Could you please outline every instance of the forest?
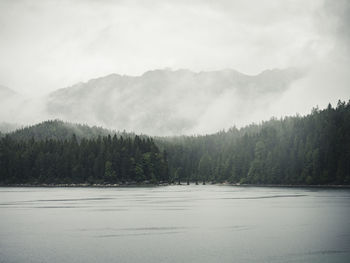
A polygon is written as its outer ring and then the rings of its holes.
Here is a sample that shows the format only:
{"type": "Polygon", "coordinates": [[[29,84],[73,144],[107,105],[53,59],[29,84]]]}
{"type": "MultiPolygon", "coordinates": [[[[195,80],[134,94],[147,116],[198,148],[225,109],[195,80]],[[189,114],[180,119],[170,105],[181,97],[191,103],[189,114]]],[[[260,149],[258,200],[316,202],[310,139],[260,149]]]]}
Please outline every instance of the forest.
{"type": "Polygon", "coordinates": [[[75,183],[100,184],[133,182],[137,183],[148,182],[157,183],[161,182],[180,183],[222,183],[226,182],[239,184],[314,185],[350,185],[350,102],[339,101],[335,108],[330,105],[325,109],[314,108],[309,115],[288,117],[266,121],[259,124],[254,124],[238,129],[234,126],[228,130],[209,135],[168,137],[151,137],[125,133],[118,133],[100,128],[64,123],[60,121],[49,121],[4,135],[0,142],[0,183],[4,185],[23,183],[37,184],[46,183],[75,183]]]}
{"type": "Polygon", "coordinates": [[[154,143],[152,139],[142,139],[136,135],[134,138],[126,138],[114,136],[99,137],[95,139],[81,139],[79,143],[77,139],[74,135],[68,140],[56,140],[52,139],[38,140],[31,139],[27,140],[16,140],[8,136],[2,139],[0,143],[0,183],[5,184],[105,184],[151,182],[156,183],[169,180],[166,156],[162,154],[154,143]]]}
{"type": "Polygon", "coordinates": [[[327,108],[322,110],[315,107],[309,115],[303,116],[286,117],[282,119],[275,119],[256,125],[251,125],[241,129],[234,128],[211,135],[202,136],[167,138],[159,138],[159,146],[167,150],[170,176],[174,180],[180,181],[209,182],[226,182],[245,184],[271,184],[304,185],[350,184],[350,103],[339,101],[335,108],[329,104],[327,108]]]}

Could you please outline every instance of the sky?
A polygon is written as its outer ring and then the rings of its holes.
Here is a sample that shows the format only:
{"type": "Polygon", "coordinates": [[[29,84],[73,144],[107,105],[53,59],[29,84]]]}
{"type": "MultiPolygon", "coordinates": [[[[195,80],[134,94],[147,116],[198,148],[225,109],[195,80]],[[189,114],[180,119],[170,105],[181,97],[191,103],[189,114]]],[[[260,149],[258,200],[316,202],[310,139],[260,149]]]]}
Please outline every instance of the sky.
{"type": "Polygon", "coordinates": [[[113,73],[132,75],[140,75],[149,70],[164,68],[179,69],[183,68],[198,71],[217,70],[231,68],[246,74],[257,74],[266,69],[296,67],[301,68],[307,73],[304,78],[293,85],[280,100],[270,107],[269,114],[282,115],[308,111],[315,105],[325,106],[327,102],[335,103],[338,99],[349,100],[350,69],[350,1],[344,0],[214,0],[151,0],[143,1],[103,0],[78,0],[74,1],[62,0],[0,0],[0,84],[26,95],[37,96],[83,81],[113,73]]]}

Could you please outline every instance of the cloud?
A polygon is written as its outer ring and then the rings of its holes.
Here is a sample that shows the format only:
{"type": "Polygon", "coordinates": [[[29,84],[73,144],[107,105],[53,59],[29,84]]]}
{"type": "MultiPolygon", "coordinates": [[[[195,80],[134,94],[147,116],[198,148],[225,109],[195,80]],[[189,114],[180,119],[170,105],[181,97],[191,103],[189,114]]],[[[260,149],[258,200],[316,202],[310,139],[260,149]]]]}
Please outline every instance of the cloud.
{"type": "MultiPolygon", "coordinates": [[[[254,121],[298,113],[305,114],[317,105],[324,108],[329,102],[336,103],[338,99],[349,100],[350,66],[350,2],[346,0],[284,0],[257,0],[195,0],[105,1],[89,0],[84,1],[2,0],[0,4],[0,83],[21,93],[37,98],[57,89],[113,73],[132,75],[140,75],[149,70],[169,67],[174,69],[187,68],[193,71],[235,69],[248,74],[256,74],[266,69],[295,67],[303,70],[306,74],[277,97],[266,98],[267,103],[258,105],[265,110],[251,112],[248,119],[246,111],[258,103],[253,98],[249,101],[235,100],[238,94],[224,93],[208,103],[206,110],[197,115],[196,109],[179,103],[173,107],[184,119],[173,118],[173,126],[176,131],[187,125],[196,123],[190,130],[195,133],[210,132],[235,124],[239,126],[254,121]],[[231,114],[233,110],[241,109],[241,113],[231,114]]],[[[47,118],[46,114],[40,115],[43,106],[35,107],[35,103],[28,106],[27,115],[21,115],[20,121],[47,118]]],[[[148,120],[143,111],[136,116],[124,116],[132,123],[132,118],[148,120]]],[[[123,101],[130,101],[129,109],[133,107],[133,93],[123,101]]],[[[2,108],[0,116],[8,116],[7,111],[2,108]]],[[[204,102],[208,99],[205,94],[201,94],[204,102]]],[[[155,105],[161,105],[162,101],[154,101],[155,105]]],[[[145,121],[145,129],[151,129],[145,121]]],[[[154,107],[150,101],[149,108],[154,107]]],[[[139,132],[143,129],[140,123],[139,132]]]]}
{"type": "Polygon", "coordinates": [[[278,116],[289,115],[297,113],[305,114],[310,112],[311,108],[317,106],[322,108],[326,107],[329,102],[336,106],[338,99],[348,101],[350,98],[350,31],[350,2],[346,0],[333,1],[328,0],[323,2],[323,5],[318,9],[313,18],[316,30],[319,37],[312,43],[310,47],[306,47],[300,58],[296,60],[296,64],[304,66],[307,73],[305,77],[295,82],[280,100],[270,106],[269,114],[278,116]]]}
{"type": "Polygon", "coordinates": [[[115,72],[123,74],[138,75],[150,69],[169,67],[175,68],[188,68],[194,71],[232,68],[251,74],[256,74],[268,68],[288,68],[291,58],[296,56],[318,36],[310,19],[322,0],[302,1],[233,1],[100,1],[1,1],[0,36],[3,41],[0,47],[0,83],[28,94],[35,93],[42,93],[83,81],[115,72]]]}

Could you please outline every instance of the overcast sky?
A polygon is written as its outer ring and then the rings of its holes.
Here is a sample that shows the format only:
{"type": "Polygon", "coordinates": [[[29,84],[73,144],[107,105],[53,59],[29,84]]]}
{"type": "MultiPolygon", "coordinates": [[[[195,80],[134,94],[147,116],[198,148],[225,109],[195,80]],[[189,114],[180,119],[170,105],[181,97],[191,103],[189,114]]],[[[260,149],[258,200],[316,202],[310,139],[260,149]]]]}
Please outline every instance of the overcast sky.
{"type": "Polygon", "coordinates": [[[267,68],[281,68],[298,65],[308,66],[309,63],[326,56],[335,45],[338,15],[337,5],[345,5],[346,1],[300,0],[262,0],[256,1],[238,0],[192,1],[188,0],[106,1],[82,1],[0,0],[0,83],[18,91],[27,93],[48,91],[114,72],[124,74],[138,75],[148,70],[167,67],[174,68],[186,68],[197,71],[215,69],[232,68],[248,74],[255,74],[267,68]]]}
{"type": "MultiPolygon", "coordinates": [[[[107,0],[103,1],[93,0],[44,0],[0,0],[0,84],[26,95],[38,96],[80,82],[114,73],[133,75],[139,75],[149,70],[165,68],[179,69],[184,68],[196,71],[218,70],[229,68],[248,74],[257,74],[266,69],[294,67],[303,68],[305,76],[294,83],[281,97],[277,99],[264,110],[246,120],[246,122],[265,120],[272,116],[292,115],[297,113],[306,114],[315,106],[326,107],[329,102],[336,103],[338,99],[350,100],[350,1],[346,0],[204,0],[155,0],[139,1],[107,0]]],[[[233,123],[230,117],[224,123],[233,123]]],[[[38,120],[36,116],[30,113],[33,119],[38,120]]]]}

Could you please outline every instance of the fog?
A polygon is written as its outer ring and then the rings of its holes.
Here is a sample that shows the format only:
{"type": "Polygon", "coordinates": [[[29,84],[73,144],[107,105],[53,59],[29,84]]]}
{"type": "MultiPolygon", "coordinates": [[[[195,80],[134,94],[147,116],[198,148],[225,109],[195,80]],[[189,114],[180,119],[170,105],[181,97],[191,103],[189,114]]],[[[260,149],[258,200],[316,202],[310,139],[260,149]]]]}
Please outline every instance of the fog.
{"type": "MultiPolygon", "coordinates": [[[[52,118],[56,118],[157,135],[209,133],[235,125],[240,126],[274,117],[307,113],[315,106],[326,107],[329,102],[335,104],[338,99],[349,100],[350,65],[350,29],[350,2],[345,0],[275,1],[271,0],[257,1],[173,1],[169,0],[159,1],[18,1],[2,0],[0,4],[0,85],[16,91],[16,95],[0,95],[0,121],[28,124],[52,118]],[[142,100],[151,91],[133,86],[138,93],[122,93],[123,86],[113,86],[113,95],[109,89],[100,88],[88,96],[66,97],[65,102],[70,100],[70,108],[60,103],[61,111],[52,111],[52,96],[54,91],[96,78],[102,78],[113,73],[131,76],[141,76],[149,70],[171,68],[175,73],[179,69],[187,69],[194,73],[220,71],[231,69],[237,70],[245,75],[257,75],[268,69],[285,69],[294,68],[303,73],[297,78],[283,80],[283,86],[279,81],[273,82],[273,90],[262,91],[259,87],[272,87],[261,81],[247,97],[237,83],[222,89],[208,86],[204,89],[195,85],[191,92],[187,92],[191,82],[182,83],[182,75],[177,84],[173,80],[160,92],[156,93],[146,101],[142,100]],[[116,103],[120,98],[124,104],[116,103]],[[160,112],[164,115],[151,116],[160,112]],[[81,112],[88,113],[82,117],[81,112]]],[[[217,83],[216,74],[205,83],[217,83]]]]}

